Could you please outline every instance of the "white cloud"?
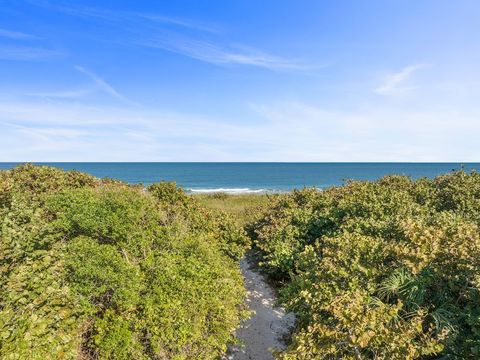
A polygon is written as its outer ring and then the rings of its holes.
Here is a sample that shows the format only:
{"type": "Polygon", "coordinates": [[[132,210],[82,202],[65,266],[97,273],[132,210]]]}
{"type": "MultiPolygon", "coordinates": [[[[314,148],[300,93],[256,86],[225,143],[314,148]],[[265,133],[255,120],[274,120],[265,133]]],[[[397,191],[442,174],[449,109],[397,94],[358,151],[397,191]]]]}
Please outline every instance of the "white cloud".
{"type": "Polygon", "coordinates": [[[12,39],[25,40],[38,39],[38,37],[36,36],[20,32],[13,31],[5,29],[0,28],[0,37],[8,38],[12,39]]]}
{"type": "Polygon", "coordinates": [[[0,161],[359,161],[476,161],[480,156],[480,149],[471,146],[480,131],[479,114],[474,112],[422,111],[409,111],[377,106],[355,111],[330,110],[300,102],[262,104],[252,105],[252,117],[259,120],[240,123],[188,114],[124,107],[90,106],[67,102],[23,101],[0,101],[0,161]]]}
{"type": "MultiPolygon", "coordinates": [[[[208,63],[220,65],[233,64],[259,67],[267,69],[287,71],[312,70],[312,66],[308,66],[297,61],[268,53],[248,46],[238,46],[226,45],[226,41],[218,36],[222,34],[219,26],[182,18],[149,12],[124,11],[93,7],[65,5],[42,0],[26,0],[32,4],[49,10],[61,12],[71,16],[82,17],[92,20],[102,20],[102,26],[108,25],[118,31],[118,42],[127,45],[139,45],[163,50],[179,54],[208,63]],[[182,28],[182,32],[191,34],[186,36],[179,34],[179,28],[182,28]]],[[[322,68],[326,65],[322,64],[313,68],[322,68]]]]}
{"type": "Polygon", "coordinates": [[[211,24],[205,24],[190,20],[191,19],[186,19],[168,16],[161,15],[153,13],[137,12],[131,12],[126,14],[131,16],[145,19],[162,24],[168,24],[175,25],[180,27],[212,33],[217,33],[217,34],[221,32],[218,27],[211,24]]]}
{"type": "Polygon", "coordinates": [[[114,22],[120,23],[123,27],[128,23],[134,23],[138,25],[141,20],[146,20],[154,24],[172,25],[183,28],[213,33],[220,33],[219,27],[211,24],[207,24],[189,19],[182,18],[160,14],[152,12],[124,11],[88,6],[78,6],[55,4],[48,1],[31,0],[27,0],[30,4],[50,10],[60,12],[72,16],[95,19],[99,19],[103,21],[114,22]]]}
{"type": "Polygon", "coordinates": [[[202,61],[214,64],[234,64],[260,67],[272,70],[305,70],[306,66],[292,60],[268,54],[258,50],[245,47],[220,46],[212,42],[197,40],[170,34],[167,36],[158,36],[152,40],[143,40],[138,44],[148,47],[157,48],[176,53],[202,61]]]}
{"type": "MultiPolygon", "coordinates": [[[[77,139],[82,136],[93,135],[87,131],[69,128],[61,127],[55,127],[37,128],[19,125],[9,125],[14,128],[19,132],[24,134],[28,136],[36,137],[43,141],[47,141],[58,140],[62,138],[71,139],[77,139]]],[[[6,124],[7,126],[10,124],[6,124]]]]}
{"type": "Polygon", "coordinates": [[[132,105],[138,105],[121,94],[107,82],[99,76],[93,72],[81,66],[75,65],[75,69],[80,72],[87,76],[94,81],[95,85],[101,90],[113,97],[125,103],[132,105]]]}
{"type": "Polygon", "coordinates": [[[274,160],[283,161],[477,161],[480,156],[480,149],[475,149],[470,145],[476,142],[476,137],[480,130],[480,124],[477,120],[480,116],[478,111],[467,110],[462,112],[441,110],[419,111],[377,105],[349,111],[341,110],[328,110],[298,102],[283,104],[272,104],[253,108],[269,121],[259,131],[266,140],[273,144],[274,154],[271,154],[274,160]]]}
{"type": "Polygon", "coordinates": [[[28,96],[44,98],[61,99],[75,99],[82,98],[93,93],[95,90],[95,88],[78,88],[80,89],[67,90],[51,92],[32,92],[24,93],[24,95],[28,96]]]}
{"type": "Polygon", "coordinates": [[[400,94],[405,92],[410,88],[405,85],[409,80],[415,72],[425,67],[425,64],[415,64],[406,67],[399,71],[395,73],[389,75],[384,79],[383,83],[374,90],[377,94],[384,95],[391,95],[400,94]]]}
{"type": "Polygon", "coordinates": [[[53,50],[37,47],[18,47],[0,47],[0,60],[7,60],[30,61],[47,60],[64,56],[65,54],[59,51],[53,50]]]}

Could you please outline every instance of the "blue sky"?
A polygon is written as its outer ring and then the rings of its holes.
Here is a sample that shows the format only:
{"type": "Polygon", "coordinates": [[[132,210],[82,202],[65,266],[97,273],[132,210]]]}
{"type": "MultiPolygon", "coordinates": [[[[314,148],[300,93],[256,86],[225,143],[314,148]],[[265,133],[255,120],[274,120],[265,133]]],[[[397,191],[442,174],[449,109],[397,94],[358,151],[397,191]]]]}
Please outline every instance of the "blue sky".
{"type": "Polygon", "coordinates": [[[317,0],[141,1],[118,1],[0,0],[0,161],[480,161],[480,2],[476,0],[335,0],[327,1],[317,0]]]}

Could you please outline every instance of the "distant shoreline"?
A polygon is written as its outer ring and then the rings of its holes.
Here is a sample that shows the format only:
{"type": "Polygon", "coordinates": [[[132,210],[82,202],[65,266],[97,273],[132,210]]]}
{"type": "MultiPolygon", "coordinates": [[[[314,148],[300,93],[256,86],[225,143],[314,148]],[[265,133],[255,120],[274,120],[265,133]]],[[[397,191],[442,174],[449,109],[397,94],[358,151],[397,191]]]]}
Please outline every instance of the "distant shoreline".
{"type": "MultiPolygon", "coordinates": [[[[90,174],[98,178],[108,178],[118,180],[128,184],[146,186],[163,181],[174,182],[187,193],[198,193],[209,194],[222,192],[229,194],[265,194],[288,193],[295,189],[312,188],[324,189],[345,184],[347,180],[374,181],[388,175],[404,175],[416,179],[424,177],[431,178],[456,170],[464,169],[467,173],[473,170],[480,171],[480,163],[301,163],[34,163],[58,168],[64,170],[74,170],[90,174]]],[[[23,164],[19,163],[0,163],[0,169],[7,170],[23,164]]]]}
{"type": "Polygon", "coordinates": [[[184,189],[185,192],[190,195],[213,195],[217,194],[234,195],[255,195],[276,194],[284,194],[289,193],[296,189],[286,190],[260,189],[240,188],[218,188],[216,189],[184,189]]]}

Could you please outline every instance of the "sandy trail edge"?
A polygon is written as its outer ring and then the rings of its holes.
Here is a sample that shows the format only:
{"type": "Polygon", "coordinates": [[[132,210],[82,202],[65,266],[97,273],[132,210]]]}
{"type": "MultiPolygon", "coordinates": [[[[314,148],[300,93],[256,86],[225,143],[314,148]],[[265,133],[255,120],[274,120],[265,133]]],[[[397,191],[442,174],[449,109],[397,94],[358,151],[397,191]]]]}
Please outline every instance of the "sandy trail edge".
{"type": "Polygon", "coordinates": [[[236,336],[242,343],[242,345],[231,347],[226,355],[221,358],[225,360],[242,360],[246,359],[259,360],[269,360],[274,359],[271,350],[281,350],[285,348],[284,340],[292,330],[296,319],[292,313],[286,313],[284,309],[280,307],[274,307],[275,294],[272,288],[254,268],[251,260],[245,258],[240,261],[241,270],[244,278],[247,295],[246,303],[249,309],[254,312],[251,318],[245,321],[242,325],[236,332],[236,336]]]}

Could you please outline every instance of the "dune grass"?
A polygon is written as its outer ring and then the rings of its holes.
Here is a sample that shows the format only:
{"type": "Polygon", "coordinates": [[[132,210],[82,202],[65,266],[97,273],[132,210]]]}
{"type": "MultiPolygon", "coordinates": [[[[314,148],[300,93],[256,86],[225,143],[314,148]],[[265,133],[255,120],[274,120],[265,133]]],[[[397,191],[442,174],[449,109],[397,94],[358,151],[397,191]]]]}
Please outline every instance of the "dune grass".
{"type": "Polygon", "coordinates": [[[221,193],[216,193],[212,194],[198,194],[192,195],[200,204],[207,208],[224,212],[232,215],[240,226],[244,226],[258,218],[268,206],[270,204],[278,199],[282,195],[274,194],[254,194],[232,195],[221,193]]]}

